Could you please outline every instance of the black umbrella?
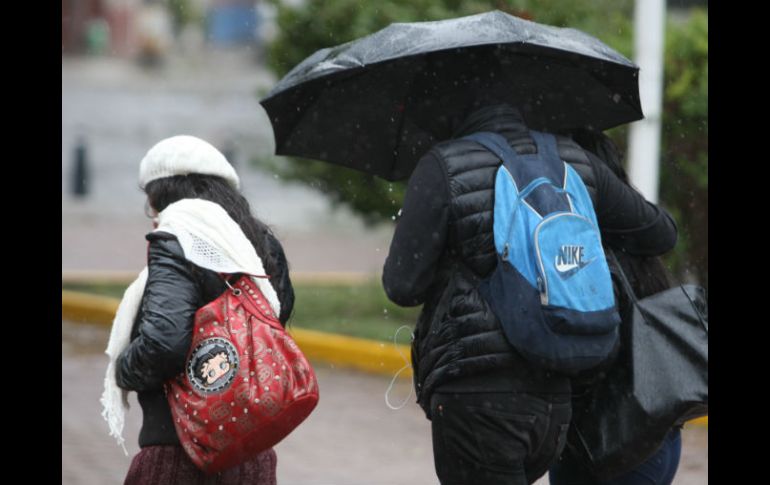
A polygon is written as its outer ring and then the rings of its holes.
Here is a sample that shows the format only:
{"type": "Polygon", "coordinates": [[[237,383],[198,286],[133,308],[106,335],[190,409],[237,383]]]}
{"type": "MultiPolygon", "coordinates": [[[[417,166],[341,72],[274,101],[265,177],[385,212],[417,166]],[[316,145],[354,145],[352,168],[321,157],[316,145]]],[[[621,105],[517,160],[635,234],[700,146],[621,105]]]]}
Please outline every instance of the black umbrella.
{"type": "Polygon", "coordinates": [[[394,181],[408,178],[421,155],[434,143],[452,136],[453,122],[463,115],[480,88],[518,107],[530,128],[549,131],[586,127],[601,130],[643,118],[638,93],[638,67],[599,40],[578,30],[541,25],[496,11],[443,21],[392,24],[373,34],[345,44],[317,51],[290,71],[261,102],[273,125],[277,154],[318,159],[350,167],[394,181]]]}

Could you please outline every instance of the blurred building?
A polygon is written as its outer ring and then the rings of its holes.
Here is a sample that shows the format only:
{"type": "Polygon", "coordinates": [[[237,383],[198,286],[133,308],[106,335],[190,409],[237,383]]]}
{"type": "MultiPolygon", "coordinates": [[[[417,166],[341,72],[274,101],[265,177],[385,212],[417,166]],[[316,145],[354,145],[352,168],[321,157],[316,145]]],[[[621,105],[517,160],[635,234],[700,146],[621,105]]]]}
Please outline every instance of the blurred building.
{"type": "Polygon", "coordinates": [[[180,38],[200,37],[206,44],[218,46],[259,45],[266,38],[265,31],[271,30],[270,24],[273,20],[273,9],[267,3],[256,0],[62,0],[62,54],[84,54],[109,55],[123,57],[162,57],[169,49],[173,49],[180,38]]]}
{"type": "Polygon", "coordinates": [[[127,56],[133,55],[136,51],[136,15],[142,4],[142,0],[62,0],[62,54],[79,54],[83,53],[104,54],[127,56]]]}
{"type": "Polygon", "coordinates": [[[211,0],[206,18],[207,38],[213,44],[222,46],[253,43],[257,42],[259,21],[256,4],[253,0],[211,0]]]}

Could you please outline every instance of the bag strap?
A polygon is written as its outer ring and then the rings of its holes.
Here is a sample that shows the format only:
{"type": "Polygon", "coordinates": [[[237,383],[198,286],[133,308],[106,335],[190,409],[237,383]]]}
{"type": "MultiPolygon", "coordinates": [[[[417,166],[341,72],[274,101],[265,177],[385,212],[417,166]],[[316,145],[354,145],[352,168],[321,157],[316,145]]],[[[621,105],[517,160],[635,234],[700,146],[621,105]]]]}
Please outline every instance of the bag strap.
{"type": "MultiPolygon", "coordinates": [[[[480,132],[463,138],[475,141],[485,147],[503,161],[504,166],[518,159],[524,158],[524,156],[520,155],[508,145],[507,141],[500,135],[492,132],[480,132]]],[[[545,177],[538,177],[531,181],[524,187],[520,189],[519,198],[524,199],[540,185],[553,182],[545,177]]],[[[553,187],[559,192],[564,192],[564,190],[556,187],[553,187]]],[[[531,132],[534,139],[536,132],[531,132]]],[[[541,147],[538,143],[538,151],[541,147]]]]}
{"type": "Polygon", "coordinates": [[[551,183],[555,189],[563,188],[565,181],[564,163],[559,154],[556,138],[553,134],[533,131],[528,132],[538,151],[533,154],[519,154],[511,147],[506,139],[498,133],[490,132],[478,132],[461,138],[477,142],[494,154],[501,160],[515,181],[516,186],[523,199],[541,183],[551,183]],[[531,171],[533,161],[541,170],[531,171]],[[521,167],[529,164],[530,169],[522,172],[521,167]]]}
{"type": "MultiPolygon", "coordinates": [[[[263,316],[267,318],[265,323],[278,330],[285,332],[285,329],[278,319],[279,317],[269,305],[265,299],[265,304],[269,310],[260,309],[250,296],[246,294],[243,290],[232,285],[229,280],[228,276],[231,276],[222,272],[218,274],[223,278],[226,285],[233,295],[240,300],[243,305],[247,306],[252,313],[264,315],[263,316]]],[[[247,274],[247,276],[262,278],[269,278],[269,275],[251,275],[247,274]]],[[[244,277],[243,275],[236,283],[236,286],[244,277]]],[[[260,291],[256,286],[253,290],[260,291]]]]}
{"type": "Polygon", "coordinates": [[[632,301],[635,306],[638,301],[638,299],[627,277],[619,260],[612,249],[607,249],[605,252],[613,262],[617,269],[617,271],[626,292],[630,296],[632,301]]]}
{"type": "Polygon", "coordinates": [[[493,153],[505,163],[507,161],[514,161],[521,157],[516,151],[512,149],[503,136],[492,132],[479,132],[463,137],[463,138],[477,142],[493,153]]]}
{"type": "Polygon", "coordinates": [[[536,131],[533,130],[529,132],[537,147],[537,153],[540,158],[544,160],[561,160],[558,149],[556,138],[553,134],[536,131]]]}
{"type": "MultiPolygon", "coordinates": [[[[230,282],[231,277],[235,274],[223,273],[217,273],[222,279],[227,287],[234,292],[236,291],[236,287],[235,289],[230,282]]],[[[246,273],[242,273],[249,277],[266,279],[270,279],[270,275],[254,275],[246,273]]]]}
{"type": "Polygon", "coordinates": [[[537,153],[530,155],[520,155],[511,147],[503,136],[497,133],[491,132],[478,132],[462,138],[475,141],[494,153],[499,158],[505,162],[509,160],[513,161],[519,158],[536,157],[544,160],[560,160],[558,149],[555,136],[551,134],[535,131],[528,132],[537,148],[537,153]]]}
{"type": "Polygon", "coordinates": [[[229,287],[229,281],[231,277],[235,274],[242,274],[256,278],[269,279],[272,277],[269,275],[258,275],[247,273],[223,273],[219,272],[221,273],[217,273],[225,282],[229,287]]]}

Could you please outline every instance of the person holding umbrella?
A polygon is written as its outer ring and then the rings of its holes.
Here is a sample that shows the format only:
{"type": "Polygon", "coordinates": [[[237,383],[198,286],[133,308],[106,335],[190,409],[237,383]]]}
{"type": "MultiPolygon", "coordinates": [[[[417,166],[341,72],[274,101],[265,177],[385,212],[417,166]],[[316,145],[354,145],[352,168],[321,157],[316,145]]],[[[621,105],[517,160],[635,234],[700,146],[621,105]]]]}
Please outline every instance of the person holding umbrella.
{"type": "MultiPolygon", "coordinates": [[[[551,485],[667,485],[672,482],[678,468],[681,452],[681,426],[673,426],[658,445],[657,449],[646,459],[639,460],[638,456],[645,456],[643,450],[655,446],[654,442],[628,452],[625,459],[629,461],[633,459],[640,463],[610,479],[603,479],[595,476],[595,472],[578,450],[572,449],[577,443],[569,443],[557,462],[549,469],[549,477],[551,485]]],[[[640,256],[617,250],[614,255],[623,272],[627,275],[634,293],[641,299],[672,287],[671,277],[660,258],[640,256]]],[[[621,162],[622,157],[614,143],[605,134],[586,130],[577,130],[570,135],[582,147],[592,153],[599,154],[601,159],[619,179],[630,187],[630,182],[621,162]]],[[[591,391],[605,375],[595,372],[573,378],[573,419],[579,420],[579,414],[588,412],[588,401],[596,397],[591,391]]],[[[616,290],[620,306],[628,308],[632,305],[629,295],[622,291],[616,290]]],[[[637,423],[642,427],[649,423],[637,423]]]]}
{"type": "MultiPolygon", "coordinates": [[[[390,299],[403,306],[425,305],[415,330],[412,355],[418,400],[432,423],[435,468],[442,483],[532,483],[546,472],[563,450],[571,416],[571,379],[567,376],[543,370],[520,355],[506,340],[499,323],[478,290],[479,283],[491,273],[497,263],[493,234],[494,176],[500,160],[473,141],[456,139],[482,130],[502,134],[519,154],[535,150],[525,122],[517,110],[509,104],[494,101],[494,87],[482,82],[477,84],[477,101],[468,105],[466,118],[455,127],[448,121],[447,141],[437,144],[421,159],[410,178],[403,207],[383,271],[383,285],[390,299]]],[[[660,255],[672,248],[676,240],[676,226],[669,215],[620,182],[601,160],[566,137],[558,137],[560,156],[579,172],[594,195],[596,212],[605,243],[618,249],[640,255],[660,255]]]]}
{"type": "MultiPolygon", "coordinates": [[[[302,156],[332,162],[392,180],[408,180],[406,195],[381,278],[389,299],[402,306],[424,305],[412,337],[412,362],[418,403],[431,421],[435,469],[442,484],[525,484],[534,482],[551,467],[564,448],[571,415],[571,377],[551,371],[527,360],[506,338],[499,321],[479,291],[479,284],[496,269],[497,259],[493,230],[495,175],[502,161],[478,142],[461,138],[481,131],[499,134],[517,154],[533,154],[537,149],[529,130],[557,134],[580,128],[598,131],[642,118],[638,92],[638,67],[598,40],[579,31],[546,26],[496,11],[445,21],[395,24],[362,39],[317,52],[290,71],[262,101],[274,128],[277,154],[302,156]]],[[[588,187],[605,244],[636,255],[660,255],[676,243],[676,226],[670,216],[618,179],[596,155],[584,149],[567,136],[556,136],[558,155],[576,170],[588,187]]]]}

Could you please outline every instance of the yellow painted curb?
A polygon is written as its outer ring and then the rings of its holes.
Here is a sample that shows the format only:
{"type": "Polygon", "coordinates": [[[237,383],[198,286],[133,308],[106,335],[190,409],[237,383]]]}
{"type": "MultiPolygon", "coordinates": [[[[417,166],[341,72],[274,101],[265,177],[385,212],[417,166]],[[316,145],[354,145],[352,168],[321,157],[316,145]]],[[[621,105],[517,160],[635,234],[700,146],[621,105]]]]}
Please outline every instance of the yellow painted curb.
{"type": "MultiPolygon", "coordinates": [[[[289,332],[309,359],[317,359],[365,371],[393,375],[410,362],[410,347],[403,345],[396,346],[383,342],[297,328],[290,328],[289,332]]],[[[411,366],[399,374],[400,377],[411,378],[412,374],[411,366]]]]}
{"type": "MultiPolygon", "coordinates": [[[[383,342],[315,331],[289,326],[289,332],[308,358],[321,360],[345,367],[350,367],[365,371],[393,375],[410,361],[410,348],[400,344],[397,349],[393,344],[383,342]]],[[[111,325],[119,303],[116,298],[91,295],[86,293],[62,290],[62,318],[70,321],[111,325]]],[[[404,378],[412,378],[411,367],[398,374],[404,378]]]]}
{"type": "Polygon", "coordinates": [[[708,427],[708,416],[703,416],[705,417],[698,418],[687,422],[686,425],[703,426],[708,427]]]}
{"type": "Polygon", "coordinates": [[[94,295],[78,292],[62,290],[62,318],[68,320],[79,322],[102,324],[111,325],[118,307],[119,300],[114,298],[94,295]]]}
{"type": "MultiPolygon", "coordinates": [[[[411,362],[410,349],[405,345],[396,346],[383,342],[315,331],[290,326],[288,331],[309,359],[316,359],[342,366],[380,374],[393,375],[406,365],[404,357],[411,362]]],[[[119,303],[118,299],[70,291],[62,290],[62,319],[75,321],[111,325],[119,303]]],[[[708,426],[708,416],[689,421],[685,425],[708,426]]],[[[398,374],[402,378],[411,378],[413,369],[409,368],[398,374]]]]}

